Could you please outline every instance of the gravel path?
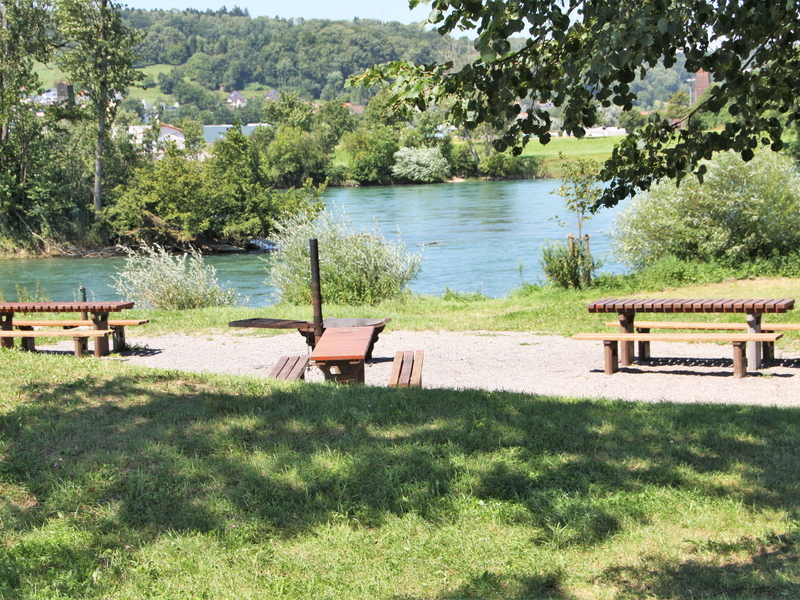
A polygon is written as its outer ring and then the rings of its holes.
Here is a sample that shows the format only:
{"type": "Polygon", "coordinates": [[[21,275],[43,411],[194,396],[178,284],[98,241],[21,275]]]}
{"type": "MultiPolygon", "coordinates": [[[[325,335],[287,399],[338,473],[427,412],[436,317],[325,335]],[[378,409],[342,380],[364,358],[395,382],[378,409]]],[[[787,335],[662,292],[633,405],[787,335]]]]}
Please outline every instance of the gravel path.
{"type": "MultiPolygon", "coordinates": [[[[631,400],[800,406],[800,354],[777,350],[777,365],[741,380],[733,380],[731,345],[667,343],[652,343],[653,364],[645,366],[634,365],[612,376],[603,374],[603,343],[577,341],[557,336],[509,332],[418,332],[393,330],[382,334],[375,348],[373,361],[366,363],[366,385],[386,386],[395,352],[401,350],[424,350],[423,388],[469,388],[512,391],[553,396],[606,398],[631,400]]],[[[251,330],[239,330],[229,333],[196,337],[180,335],[150,337],[129,335],[129,340],[137,349],[109,358],[143,366],[181,370],[253,375],[266,377],[281,355],[307,353],[304,337],[294,332],[268,337],[251,330]]],[[[323,381],[322,373],[313,366],[306,375],[307,381],[323,381]]],[[[69,350],[72,342],[66,342],[59,349],[69,350]]]]}

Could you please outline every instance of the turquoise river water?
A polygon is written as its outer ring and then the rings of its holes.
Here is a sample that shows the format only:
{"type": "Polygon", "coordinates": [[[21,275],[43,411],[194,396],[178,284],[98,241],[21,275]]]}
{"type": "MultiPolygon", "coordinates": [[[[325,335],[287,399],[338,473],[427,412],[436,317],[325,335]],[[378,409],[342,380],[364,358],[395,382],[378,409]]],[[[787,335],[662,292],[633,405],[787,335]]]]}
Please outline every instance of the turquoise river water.
{"type": "MultiPolygon", "coordinates": [[[[524,264],[522,276],[526,282],[535,283],[544,279],[539,262],[540,248],[549,241],[565,238],[568,233],[577,233],[574,216],[564,210],[562,197],[549,193],[560,186],[559,180],[526,180],[518,181],[452,183],[435,185],[346,188],[331,188],[324,193],[328,207],[343,210],[358,230],[372,230],[377,222],[386,239],[395,239],[399,227],[408,251],[423,253],[421,274],[410,286],[413,292],[440,296],[447,288],[463,292],[479,291],[489,296],[500,297],[521,284],[520,261],[524,264]],[[558,226],[556,215],[568,223],[567,227],[558,226]]],[[[124,258],[86,259],[55,258],[0,261],[0,287],[9,302],[17,299],[16,284],[34,291],[38,280],[52,300],[72,301],[80,283],[88,289],[88,300],[119,300],[110,277],[124,266],[124,258]]],[[[216,267],[219,281],[238,289],[241,294],[249,297],[251,307],[273,303],[273,291],[265,282],[269,255],[261,253],[209,256],[205,260],[216,267]]],[[[603,271],[622,273],[624,267],[615,261],[610,249],[608,233],[618,208],[602,210],[584,225],[584,232],[589,234],[592,254],[604,259],[603,271]]]]}

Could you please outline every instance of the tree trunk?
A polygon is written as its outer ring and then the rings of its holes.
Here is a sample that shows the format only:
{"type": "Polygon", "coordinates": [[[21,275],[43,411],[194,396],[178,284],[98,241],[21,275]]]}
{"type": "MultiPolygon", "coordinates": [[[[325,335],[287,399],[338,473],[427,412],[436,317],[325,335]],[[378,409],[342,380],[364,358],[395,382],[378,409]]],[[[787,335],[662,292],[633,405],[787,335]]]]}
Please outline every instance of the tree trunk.
{"type": "Polygon", "coordinates": [[[108,95],[106,77],[108,70],[108,60],[105,45],[107,38],[105,15],[107,8],[107,0],[102,0],[100,14],[100,38],[103,50],[102,67],[99,95],[95,103],[98,113],[98,134],[96,147],[95,164],[94,199],[95,220],[99,218],[102,207],[102,157],[106,120],[106,115],[108,107],[108,95]]]}
{"type": "Polygon", "coordinates": [[[479,168],[480,159],[478,154],[474,147],[469,131],[465,126],[464,128],[464,133],[470,150],[473,156],[475,162],[476,170],[479,168]]]}
{"type": "Polygon", "coordinates": [[[105,112],[102,106],[98,106],[99,115],[98,118],[98,134],[96,147],[95,164],[94,195],[94,204],[95,216],[97,219],[102,208],[102,186],[101,182],[102,174],[102,156],[105,131],[105,112]]]}
{"type": "MultiPolygon", "coordinates": [[[[8,30],[8,25],[6,13],[6,8],[5,4],[0,4],[0,26],[4,30],[8,30]]],[[[0,144],[4,145],[7,141],[9,135],[8,128],[5,123],[0,124],[0,144]]],[[[7,43],[3,48],[4,62],[7,62],[8,50],[7,43]]],[[[5,81],[4,83],[2,72],[0,72],[0,89],[5,89],[5,81]]]]}

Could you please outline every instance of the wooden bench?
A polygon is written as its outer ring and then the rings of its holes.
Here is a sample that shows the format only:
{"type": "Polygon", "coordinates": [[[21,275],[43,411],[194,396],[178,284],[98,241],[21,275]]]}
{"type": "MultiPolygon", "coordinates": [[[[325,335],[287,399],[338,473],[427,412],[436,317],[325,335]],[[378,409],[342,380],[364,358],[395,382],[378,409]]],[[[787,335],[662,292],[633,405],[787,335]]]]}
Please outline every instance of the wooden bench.
{"type": "Polygon", "coordinates": [[[745,354],[746,342],[774,342],[783,335],[779,333],[738,333],[682,334],[668,333],[662,334],[640,333],[580,333],[571,337],[575,340],[600,341],[604,342],[604,372],[609,375],[618,372],[619,368],[618,342],[658,342],[663,341],[686,342],[729,342],[733,344],[734,350],[734,378],[741,378],[746,376],[747,371],[745,354]]]}
{"type": "MultiPolygon", "coordinates": [[[[84,356],[86,351],[86,346],[85,341],[89,338],[93,338],[97,340],[113,333],[113,330],[79,330],[75,329],[62,331],[42,330],[33,331],[32,328],[28,330],[3,331],[1,336],[9,338],[21,338],[23,349],[29,351],[35,351],[34,337],[53,337],[73,338],[75,342],[75,356],[80,357],[84,356]]],[[[97,354],[97,348],[94,353],[97,354]]]]}
{"type": "MultiPolygon", "coordinates": [[[[65,329],[71,329],[79,327],[93,327],[94,323],[90,320],[45,320],[31,321],[13,320],[14,327],[26,331],[32,331],[34,327],[62,327],[65,329]]],[[[136,326],[149,323],[150,319],[108,319],[108,325],[113,334],[113,349],[118,352],[126,349],[125,332],[124,328],[127,326],[136,326]]],[[[34,350],[34,336],[27,339],[31,347],[25,349],[34,350]]]]}
{"type": "MultiPolygon", "coordinates": [[[[748,331],[748,323],[714,323],[667,321],[638,321],[633,325],[638,333],[650,333],[651,329],[694,330],[725,331],[748,331]]],[[[800,331],[800,324],[794,323],[760,323],[761,332],[768,333],[782,331],[800,331]]],[[[762,344],[763,352],[763,361],[768,364],[774,360],[774,342],[766,342],[762,344]]],[[[638,345],[638,355],[640,360],[650,360],[650,349],[649,342],[642,341],[638,345]]],[[[604,323],[610,327],[619,327],[619,321],[604,323]]]]}
{"type": "Polygon", "coordinates": [[[305,372],[309,362],[309,357],[306,355],[298,356],[281,356],[278,362],[268,376],[283,380],[292,381],[300,379],[305,379],[305,372]]]}
{"type": "Polygon", "coordinates": [[[422,350],[414,352],[410,351],[400,351],[396,353],[388,385],[390,387],[421,387],[422,380],[423,352],[422,350]]]}
{"type": "Polygon", "coordinates": [[[341,383],[365,383],[365,361],[373,336],[373,327],[344,327],[340,328],[332,327],[326,329],[311,354],[311,359],[322,371],[327,381],[335,381],[341,383]]]}

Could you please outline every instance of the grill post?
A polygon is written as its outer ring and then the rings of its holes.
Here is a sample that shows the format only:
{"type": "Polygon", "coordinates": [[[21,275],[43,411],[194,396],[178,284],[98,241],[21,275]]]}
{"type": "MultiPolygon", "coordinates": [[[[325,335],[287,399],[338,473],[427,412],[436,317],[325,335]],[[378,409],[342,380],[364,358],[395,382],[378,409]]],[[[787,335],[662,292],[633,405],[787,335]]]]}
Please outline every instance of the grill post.
{"type": "Polygon", "coordinates": [[[322,300],[321,291],[319,267],[318,240],[313,238],[309,240],[311,268],[311,280],[313,315],[315,343],[318,342],[323,332],[322,300]]]}

